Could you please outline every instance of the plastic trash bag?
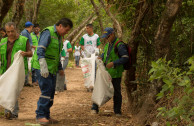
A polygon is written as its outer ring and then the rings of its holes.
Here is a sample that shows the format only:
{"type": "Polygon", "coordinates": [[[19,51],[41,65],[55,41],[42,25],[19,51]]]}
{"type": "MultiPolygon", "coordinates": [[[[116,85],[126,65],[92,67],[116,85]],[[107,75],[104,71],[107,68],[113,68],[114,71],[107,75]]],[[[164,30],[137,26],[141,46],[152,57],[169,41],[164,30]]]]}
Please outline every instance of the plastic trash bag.
{"type": "Polygon", "coordinates": [[[92,53],[91,58],[81,58],[81,66],[84,78],[84,84],[86,88],[90,88],[92,89],[94,85],[95,75],[95,54],[93,54],[92,53]]]}
{"type": "Polygon", "coordinates": [[[11,111],[13,111],[15,105],[21,91],[24,85],[25,79],[25,74],[24,61],[23,56],[19,53],[22,51],[18,51],[14,56],[14,60],[12,64],[6,72],[0,76],[0,105],[7,109],[11,111]]]}
{"type": "Polygon", "coordinates": [[[92,95],[92,101],[98,105],[98,106],[102,106],[103,105],[107,102],[113,97],[114,93],[114,89],[112,83],[112,79],[110,75],[106,69],[102,60],[98,59],[96,61],[98,67],[96,76],[96,80],[94,85],[94,89],[92,95]]]}

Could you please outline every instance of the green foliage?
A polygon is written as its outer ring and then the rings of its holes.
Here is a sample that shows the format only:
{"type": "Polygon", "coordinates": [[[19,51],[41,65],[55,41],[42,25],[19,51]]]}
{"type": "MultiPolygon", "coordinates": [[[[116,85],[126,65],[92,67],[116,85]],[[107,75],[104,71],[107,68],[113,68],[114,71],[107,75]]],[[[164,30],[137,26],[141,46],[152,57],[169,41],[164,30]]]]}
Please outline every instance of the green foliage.
{"type": "Polygon", "coordinates": [[[41,3],[39,11],[37,23],[39,23],[41,27],[41,29],[42,29],[48,26],[53,25],[59,20],[64,17],[71,18],[70,12],[74,10],[76,6],[74,2],[70,0],[43,0],[41,3]]]}
{"type": "MultiPolygon", "coordinates": [[[[166,59],[160,59],[155,62],[152,62],[152,68],[149,72],[150,76],[150,81],[152,81],[156,80],[161,81],[164,83],[162,87],[162,89],[158,95],[157,93],[157,99],[160,99],[164,97],[170,99],[173,94],[175,89],[183,89],[182,96],[178,96],[174,99],[172,108],[168,108],[165,106],[158,108],[159,114],[158,112],[158,116],[163,116],[169,120],[184,121],[189,125],[190,124],[191,126],[192,122],[191,117],[194,116],[194,109],[193,104],[194,106],[194,99],[193,101],[194,95],[194,89],[193,85],[194,79],[193,77],[194,73],[194,56],[193,55],[185,64],[189,65],[188,69],[185,71],[179,68],[173,67],[171,61],[166,61],[166,59]]],[[[170,125],[169,121],[168,124],[170,125]]]]}

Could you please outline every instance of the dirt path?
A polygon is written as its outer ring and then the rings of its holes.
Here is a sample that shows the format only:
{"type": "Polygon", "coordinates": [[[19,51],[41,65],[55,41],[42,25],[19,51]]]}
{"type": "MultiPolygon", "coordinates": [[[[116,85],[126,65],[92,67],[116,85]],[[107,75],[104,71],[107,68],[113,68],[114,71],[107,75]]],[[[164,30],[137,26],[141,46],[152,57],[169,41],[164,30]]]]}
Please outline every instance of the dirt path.
{"type": "MultiPolygon", "coordinates": [[[[111,100],[103,106],[100,109],[100,113],[97,115],[92,115],[90,114],[91,102],[91,93],[87,92],[85,88],[84,87],[84,83],[82,74],[81,69],[73,68],[69,68],[64,72],[66,73],[66,77],[68,81],[67,84],[67,91],[61,92],[56,95],[55,94],[54,104],[51,109],[51,117],[52,117],[59,120],[60,122],[59,124],[51,125],[54,126],[128,126],[126,125],[131,126],[130,122],[130,118],[126,110],[127,99],[125,91],[125,89],[122,89],[123,97],[123,103],[122,107],[123,115],[120,117],[116,117],[113,112],[112,106],[113,106],[112,100],[111,100]]],[[[35,117],[35,111],[37,106],[37,102],[40,94],[40,91],[38,86],[34,87],[24,87],[23,91],[21,93],[19,100],[19,105],[20,109],[19,114],[19,118],[16,120],[8,120],[4,119],[3,112],[3,108],[0,107],[0,126],[25,126],[26,123],[31,123],[36,124],[35,117]]],[[[124,86],[121,87],[124,88],[124,86]]]]}

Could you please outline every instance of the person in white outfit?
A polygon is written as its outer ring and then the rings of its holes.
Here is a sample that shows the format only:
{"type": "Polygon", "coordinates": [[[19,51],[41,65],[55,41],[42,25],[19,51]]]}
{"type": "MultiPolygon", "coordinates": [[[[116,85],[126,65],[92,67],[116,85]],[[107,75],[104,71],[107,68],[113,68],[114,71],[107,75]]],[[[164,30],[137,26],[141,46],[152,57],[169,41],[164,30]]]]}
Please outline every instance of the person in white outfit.
{"type": "Polygon", "coordinates": [[[86,26],[86,30],[87,34],[84,34],[81,39],[80,41],[81,49],[88,53],[88,54],[92,54],[95,53],[96,48],[100,48],[100,39],[98,35],[93,32],[93,25],[91,24],[87,24],[86,26]]]}
{"type": "Polygon", "coordinates": [[[74,50],[75,62],[76,67],[79,67],[79,63],[81,51],[81,46],[80,48],[79,43],[76,43],[76,46],[74,46],[74,50]]]}

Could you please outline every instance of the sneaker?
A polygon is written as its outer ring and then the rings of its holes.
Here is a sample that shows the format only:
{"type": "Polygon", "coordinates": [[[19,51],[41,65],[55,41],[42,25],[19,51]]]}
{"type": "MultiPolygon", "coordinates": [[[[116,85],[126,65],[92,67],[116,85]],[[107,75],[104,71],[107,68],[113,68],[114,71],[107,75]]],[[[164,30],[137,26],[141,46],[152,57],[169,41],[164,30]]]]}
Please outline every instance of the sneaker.
{"type": "Polygon", "coordinates": [[[95,110],[91,110],[91,114],[94,115],[98,114],[99,113],[95,110]]]}
{"type": "Polygon", "coordinates": [[[49,124],[49,120],[45,118],[40,118],[36,119],[36,122],[42,125],[46,125],[49,124]]]}
{"type": "Polygon", "coordinates": [[[64,90],[67,90],[67,87],[65,83],[64,86],[64,90]]]}
{"type": "Polygon", "coordinates": [[[24,86],[28,87],[32,87],[34,86],[28,83],[25,83],[24,86]]]}
{"type": "Polygon", "coordinates": [[[5,112],[5,118],[7,119],[11,119],[11,114],[12,116],[11,112],[7,112],[6,114],[5,112]]]}
{"type": "Polygon", "coordinates": [[[120,117],[123,116],[119,113],[115,114],[116,117],[120,117]]]}
{"type": "Polygon", "coordinates": [[[37,86],[39,85],[38,82],[33,82],[32,85],[37,86]]]}
{"type": "Polygon", "coordinates": [[[18,115],[15,115],[10,112],[6,112],[8,113],[5,113],[5,118],[9,120],[16,119],[18,118],[18,115]]]}
{"type": "Polygon", "coordinates": [[[57,124],[59,121],[55,119],[51,118],[49,119],[47,120],[49,120],[49,124],[57,124]]]}
{"type": "Polygon", "coordinates": [[[59,92],[60,91],[55,91],[55,95],[57,95],[59,92]]]}

